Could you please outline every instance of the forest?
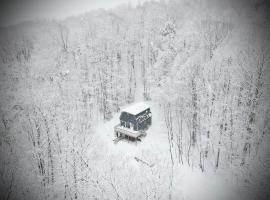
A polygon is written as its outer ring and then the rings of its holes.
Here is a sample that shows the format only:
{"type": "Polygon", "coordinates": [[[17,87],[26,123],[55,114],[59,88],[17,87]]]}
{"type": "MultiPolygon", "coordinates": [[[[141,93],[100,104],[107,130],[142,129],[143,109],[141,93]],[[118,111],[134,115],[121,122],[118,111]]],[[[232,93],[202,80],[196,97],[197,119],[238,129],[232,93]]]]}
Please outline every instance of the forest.
{"type": "Polygon", "coordinates": [[[101,9],[60,20],[36,20],[0,28],[0,198],[8,200],[75,199],[181,199],[191,200],[216,199],[269,199],[270,193],[270,28],[267,2],[262,0],[233,1],[203,0],[160,0],[141,3],[136,6],[120,5],[116,9],[105,10],[101,9]],[[123,143],[113,144],[113,126],[109,126],[123,107],[137,101],[146,101],[151,105],[154,121],[148,137],[157,137],[151,143],[148,138],[137,144],[123,143]]]}

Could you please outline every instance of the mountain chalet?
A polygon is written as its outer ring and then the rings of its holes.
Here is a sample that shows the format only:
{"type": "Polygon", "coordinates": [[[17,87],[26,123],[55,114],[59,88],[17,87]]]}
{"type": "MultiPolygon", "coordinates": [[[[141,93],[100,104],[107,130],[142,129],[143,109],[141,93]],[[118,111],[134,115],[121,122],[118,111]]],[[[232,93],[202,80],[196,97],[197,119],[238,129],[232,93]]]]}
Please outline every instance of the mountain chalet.
{"type": "Polygon", "coordinates": [[[141,102],[132,105],[122,110],[120,117],[120,124],[119,124],[114,127],[114,131],[116,138],[114,141],[116,142],[122,139],[127,139],[131,141],[140,141],[140,137],[145,136],[146,134],[145,129],[146,131],[151,124],[152,122],[152,114],[150,110],[150,108],[146,103],[142,102],[141,102]]]}

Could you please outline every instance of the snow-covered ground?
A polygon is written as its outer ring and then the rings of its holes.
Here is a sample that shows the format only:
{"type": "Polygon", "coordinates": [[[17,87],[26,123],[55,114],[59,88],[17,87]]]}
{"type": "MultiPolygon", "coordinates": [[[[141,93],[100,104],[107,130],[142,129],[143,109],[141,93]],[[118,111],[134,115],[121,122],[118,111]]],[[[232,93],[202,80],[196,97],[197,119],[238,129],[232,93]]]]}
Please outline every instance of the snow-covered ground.
{"type": "MultiPolygon", "coordinates": [[[[125,140],[120,140],[116,145],[113,141],[115,138],[113,127],[119,123],[119,118],[120,112],[115,114],[111,120],[103,123],[101,121],[96,128],[94,139],[102,151],[101,151],[104,155],[100,156],[109,160],[103,160],[103,164],[108,165],[111,161],[119,162],[119,158],[123,160],[126,170],[130,171],[137,170],[141,170],[145,168],[152,168],[148,173],[153,173],[153,171],[160,171],[161,174],[166,174],[169,178],[173,176],[172,180],[161,182],[158,184],[164,184],[163,187],[167,187],[171,190],[170,197],[174,199],[201,200],[226,200],[241,199],[239,191],[224,178],[220,174],[212,172],[202,172],[199,167],[192,168],[186,164],[182,165],[177,163],[173,167],[169,158],[169,150],[167,134],[164,120],[160,117],[158,105],[151,102],[147,102],[150,106],[152,114],[152,126],[147,131],[147,136],[143,138],[141,142],[133,142],[125,140]],[[110,159],[110,157],[116,158],[118,159],[110,159]],[[137,157],[140,161],[136,160],[137,157]]],[[[117,176],[121,177],[124,174],[119,173],[117,176]]],[[[113,163],[112,165],[117,165],[117,163],[113,163]]]]}
{"type": "Polygon", "coordinates": [[[198,0],[182,1],[178,0],[164,1],[149,1],[136,7],[124,6],[109,11],[99,10],[58,21],[40,21],[25,23],[7,28],[1,28],[0,35],[0,176],[0,199],[16,199],[40,200],[63,199],[68,200],[83,199],[132,199],[229,200],[270,199],[265,193],[270,190],[270,173],[269,134],[270,130],[269,55],[269,27],[265,18],[268,11],[265,1],[257,0],[239,3],[235,1],[203,0],[198,5],[198,0]],[[119,104],[122,111],[133,102],[145,101],[150,105],[152,113],[152,125],[140,142],[131,142],[124,140],[114,143],[114,126],[119,124],[119,104]]]}
{"type": "MultiPolygon", "coordinates": [[[[107,122],[100,122],[96,128],[95,133],[98,140],[103,143],[106,148],[112,154],[117,155],[122,154],[129,158],[134,159],[135,156],[141,158],[145,154],[152,154],[160,152],[159,154],[162,154],[162,152],[167,152],[169,147],[168,145],[167,138],[166,128],[164,127],[163,118],[162,120],[156,111],[158,110],[157,106],[152,104],[148,102],[148,106],[149,105],[152,112],[152,125],[147,131],[147,136],[142,138],[141,142],[131,142],[127,140],[121,140],[116,144],[114,144],[113,139],[115,139],[114,130],[114,126],[120,123],[119,117],[121,112],[115,114],[111,120],[107,122]]],[[[123,109],[126,107],[122,108],[123,109]]]]}

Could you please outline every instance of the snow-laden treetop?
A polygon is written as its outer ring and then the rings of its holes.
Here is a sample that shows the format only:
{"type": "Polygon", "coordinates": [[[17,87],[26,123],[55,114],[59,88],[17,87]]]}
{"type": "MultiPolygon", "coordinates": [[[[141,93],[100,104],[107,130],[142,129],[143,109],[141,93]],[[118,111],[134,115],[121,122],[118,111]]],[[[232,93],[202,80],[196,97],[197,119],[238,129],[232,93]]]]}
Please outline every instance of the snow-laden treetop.
{"type": "Polygon", "coordinates": [[[136,115],[145,110],[149,108],[149,104],[148,106],[145,102],[138,102],[140,103],[136,103],[130,106],[123,109],[122,111],[125,112],[129,113],[133,115],[136,115]]]}

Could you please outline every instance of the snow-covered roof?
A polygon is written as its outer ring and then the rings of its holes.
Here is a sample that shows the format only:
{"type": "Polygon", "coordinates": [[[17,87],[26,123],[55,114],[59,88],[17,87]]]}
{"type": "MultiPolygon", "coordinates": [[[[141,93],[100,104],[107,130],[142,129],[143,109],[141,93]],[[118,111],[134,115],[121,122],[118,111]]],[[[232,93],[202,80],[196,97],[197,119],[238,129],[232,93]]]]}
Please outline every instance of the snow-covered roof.
{"type": "Polygon", "coordinates": [[[133,115],[136,115],[145,110],[149,108],[149,106],[144,102],[138,102],[140,103],[136,103],[124,109],[123,108],[123,112],[125,112],[129,113],[133,115]]]}

